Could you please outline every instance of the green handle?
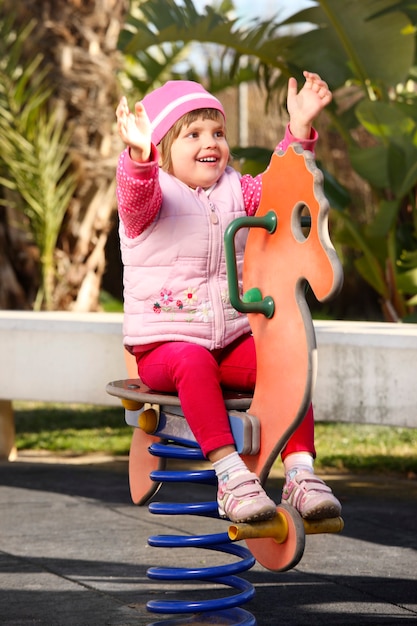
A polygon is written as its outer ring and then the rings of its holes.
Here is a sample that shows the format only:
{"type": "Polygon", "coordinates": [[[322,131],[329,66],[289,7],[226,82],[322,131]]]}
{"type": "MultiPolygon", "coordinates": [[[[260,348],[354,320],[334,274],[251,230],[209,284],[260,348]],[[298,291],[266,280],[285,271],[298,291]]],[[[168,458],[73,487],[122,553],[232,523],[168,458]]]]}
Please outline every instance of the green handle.
{"type": "Polygon", "coordinates": [[[239,295],[235,245],[235,236],[238,230],[242,228],[263,228],[271,234],[275,232],[278,220],[275,211],[269,211],[265,216],[259,217],[244,217],[238,218],[231,222],[225,231],[224,238],[226,263],[228,278],[230,300],[233,307],[240,312],[245,313],[261,313],[269,319],[273,316],[275,309],[273,298],[270,296],[263,297],[259,288],[255,287],[251,288],[241,299],[239,295]]]}

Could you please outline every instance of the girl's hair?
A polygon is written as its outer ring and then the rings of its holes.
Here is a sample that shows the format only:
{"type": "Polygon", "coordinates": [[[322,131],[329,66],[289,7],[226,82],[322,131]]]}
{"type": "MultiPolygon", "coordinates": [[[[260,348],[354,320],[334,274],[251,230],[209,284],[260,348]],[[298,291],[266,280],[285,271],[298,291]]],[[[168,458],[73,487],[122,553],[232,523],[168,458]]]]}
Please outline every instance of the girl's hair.
{"type": "Polygon", "coordinates": [[[171,156],[171,148],[174,141],[179,135],[183,126],[187,127],[199,118],[217,121],[223,125],[225,124],[224,117],[219,110],[210,108],[205,108],[201,109],[197,109],[183,115],[169,130],[162,139],[158,146],[161,159],[161,167],[165,172],[170,172],[172,167],[171,156]]]}

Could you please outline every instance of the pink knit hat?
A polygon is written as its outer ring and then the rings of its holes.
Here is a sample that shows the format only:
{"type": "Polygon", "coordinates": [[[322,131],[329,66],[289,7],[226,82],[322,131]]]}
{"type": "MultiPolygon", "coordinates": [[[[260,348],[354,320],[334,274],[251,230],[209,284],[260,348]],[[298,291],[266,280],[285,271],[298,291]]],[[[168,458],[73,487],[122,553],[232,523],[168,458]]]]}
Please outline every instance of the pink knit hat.
{"type": "Polygon", "coordinates": [[[197,109],[206,108],[218,109],[225,118],[225,113],[222,105],[219,100],[208,92],[198,82],[179,80],[169,81],[146,96],[142,102],[152,125],[152,140],[155,145],[159,143],[172,126],[185,114],[197,109]]]}

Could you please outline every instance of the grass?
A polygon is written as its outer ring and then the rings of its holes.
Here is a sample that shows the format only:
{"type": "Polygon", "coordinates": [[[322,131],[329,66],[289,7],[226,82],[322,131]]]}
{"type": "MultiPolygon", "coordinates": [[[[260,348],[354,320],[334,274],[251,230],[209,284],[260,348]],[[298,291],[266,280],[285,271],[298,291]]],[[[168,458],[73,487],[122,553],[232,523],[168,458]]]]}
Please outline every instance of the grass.
{"type": "MultiPolygon", "coordinates": [[[[17,403],[14,407],[16,423],[16,443],[18,450],[41,450],[53,453],[79,455],[94,453],[103,453],[117,456],[128,454],[132,432],[131,427],[125,425],[122,407],[101,407],[82,405],[57,405],[33,403],[17,403]]],[[[317,470],[339,472],[395,473],[412,477],[417,475],[417,429],[355,424],[325,423],[316,423],[317,470]]]]}
{"type": "Polygon", "coordinates": [[[317,455],[316,466],[322,469],[358,472],[398,473],[412,477],[417,474],[417,429],[362,424],[330,423],[316,423],[316,441],[317,455]]]}
{"type": "Polygon", "coordinates": [[[27,403],[15,403],[14,407],[16,430],[16,445],[18,450],[41,450],[56,453],[70,453],[74,455],[97,453],[104,453],[118,456],[128,454],[132,432],[131,427],[125,425],[122,407],[118,408],[101,407],[86,405],[70,405],[27,403]]]}

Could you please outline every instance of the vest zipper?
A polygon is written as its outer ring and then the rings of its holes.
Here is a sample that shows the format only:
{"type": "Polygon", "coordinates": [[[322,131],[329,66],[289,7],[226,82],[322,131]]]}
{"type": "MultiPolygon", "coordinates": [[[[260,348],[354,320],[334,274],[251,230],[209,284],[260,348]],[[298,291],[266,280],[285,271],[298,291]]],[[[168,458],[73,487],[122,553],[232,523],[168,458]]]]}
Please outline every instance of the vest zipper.
{"type": "MultiPolygon", "coordinates": [[[[218,276],[219,265],[222,253],[223,243],[223,238],[218,229],[214,229],[211,239],[211,252],[212,270],[216,268],[216,273],[212,273],[212,280],[210,281],[209,290],[215,316],[214,327],[214,342],[216,348],[220,346],[224,336],[225,330],[224,310],[223,308],[222,295],[219,289],[218,276]]],[[[220,224],[220,220],[216,210],[216,206],[213,202],[209,200],[208,204],[210,211],[210,222],[214,225],[220,224]]]]}
{"type": "Polygon", "coordinates": [[[215,207],[213,203],[209,201],[210,216],[210,220],[213,225],[218,224],[219,220],[215,210],[215,207]]]}

